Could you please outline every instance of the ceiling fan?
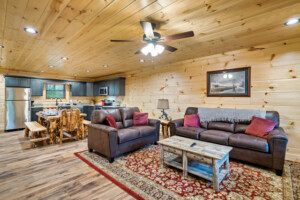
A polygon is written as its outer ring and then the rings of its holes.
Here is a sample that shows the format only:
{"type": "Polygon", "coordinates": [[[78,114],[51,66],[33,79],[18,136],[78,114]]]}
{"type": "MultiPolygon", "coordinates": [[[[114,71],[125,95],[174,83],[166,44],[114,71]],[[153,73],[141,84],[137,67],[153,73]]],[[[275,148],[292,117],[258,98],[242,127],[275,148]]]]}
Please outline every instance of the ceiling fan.
{"type": "Polygon", "coordinates": [[[143,40],[111,40],[111,42],[138,42],[147,43],[147,46],[144,47],[136,52],[134,54],[138,54],[142,53],[146,55],[150,53],[153,57],[158,55],[162,53],[165,49],[171,52],[173,52],[177,50],[177,48],[171,46],[163,43],[168,41],[186,38],[195,36],[193,31],[191,31],[185,32],[167,36],[163,37],[158,33],[153,31],[155,29],[156,25],[157,24],[145,21],[140,21],[140,23],[144,31],[143,40]]]}

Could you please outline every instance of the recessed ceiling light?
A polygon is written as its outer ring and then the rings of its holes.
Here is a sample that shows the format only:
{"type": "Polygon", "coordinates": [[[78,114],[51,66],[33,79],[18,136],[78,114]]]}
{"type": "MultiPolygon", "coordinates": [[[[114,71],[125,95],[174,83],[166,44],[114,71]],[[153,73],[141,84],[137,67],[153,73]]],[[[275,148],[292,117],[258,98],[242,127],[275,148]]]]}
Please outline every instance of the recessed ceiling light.
{"type": "Polygon", "coordinates": [[[104,64],[103,67],[106,68],[109,66],[106,64],[104,64]]]}
{"type": "Polygon", "coordinates": [[[89,73],[90,71],[91,70],[87,70],[85,71],[89,73]]]}
{"type": "Polygon", "coordinates": [[[26,27],[25,26],[24,31],[32,34],[36,34],[39,32],[37,30],[31,27],[26,27]]]}
{"type": "Polygon", "coordinates": [[[295,24],[299,22],[300,20],[300,18],[291,18],[283,24],[286,26],[290,26],[295,24]]]}
{"type": "Polygon", "coordinates": [[[45,70],[41,70],[42,74],[44,71],[45,70]]]}
{"type": "Polygon", "coordinates": [[[144,63],[146,61],[143,59],[138,60],[142,63],[144,63]]]}
{"type": "Polygon", "coordinates": [[[52,65],[48,65],[49,68],[54,68],[54,66],[52,65]]]}
{"type": "Polygon", "coordinates": [[[0,48],[4,48],[4,46],[2,45],[0,45],[0,48]]]}
{"type": "Polygon", "coordinates": [[[66,57],[61,57],[62,60],[68,60],[68,58],[66,57]]]}

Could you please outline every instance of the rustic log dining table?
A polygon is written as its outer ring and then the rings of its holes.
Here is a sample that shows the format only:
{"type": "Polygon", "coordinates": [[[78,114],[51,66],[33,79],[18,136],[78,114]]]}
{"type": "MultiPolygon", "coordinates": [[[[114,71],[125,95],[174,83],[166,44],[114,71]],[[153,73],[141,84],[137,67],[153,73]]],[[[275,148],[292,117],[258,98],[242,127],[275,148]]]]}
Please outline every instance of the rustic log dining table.
{"type": "MultiPolygon", "coordinates": [[[[37,112],[36,114],[38,117],[38,123],[42,124],[43,126],[45,123],[47,130],[47,134],[49,134],[50,138],[50,144],[56,144],[56,137],[57,135],[60,131],[60,115],[47,115],[42,113],[44,112],[37,112]]],[[[84,134],[84,123],[83,125],[84,119],[84,118],[88,115],[84,113],[80,113],[79,127],[78,128],[79,134],[81,138],[84,134]]],[[[70,113],[71,112],[68,112],[68,116],[70,113]]]]}

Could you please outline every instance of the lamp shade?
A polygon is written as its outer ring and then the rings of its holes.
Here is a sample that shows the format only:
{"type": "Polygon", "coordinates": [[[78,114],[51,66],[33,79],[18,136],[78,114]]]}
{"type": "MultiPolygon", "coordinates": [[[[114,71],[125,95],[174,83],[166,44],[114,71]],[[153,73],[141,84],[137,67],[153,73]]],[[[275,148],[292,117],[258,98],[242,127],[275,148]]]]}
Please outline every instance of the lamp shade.
{"type": "Polygon", "coordinates": [[[158,102],[157,109],[169,109],[169,103],[168,99],[158,99],[158,102]]]}

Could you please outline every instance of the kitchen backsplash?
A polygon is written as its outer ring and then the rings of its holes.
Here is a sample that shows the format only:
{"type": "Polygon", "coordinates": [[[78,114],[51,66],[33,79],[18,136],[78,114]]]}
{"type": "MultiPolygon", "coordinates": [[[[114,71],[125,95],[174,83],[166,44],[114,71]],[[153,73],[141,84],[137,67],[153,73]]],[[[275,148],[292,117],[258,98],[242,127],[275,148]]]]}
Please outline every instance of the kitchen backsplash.
{"type": "MultiPolygon", "coordinates": [[[[116,104],[122,104],[124,100],[124,97],[122,96],[105,96],[87,97],[82,97],[74,96],[76,97],[71,97],[69,98],[73,100],[73,103],[80,104],[90,104],[92,99],[94,99],[95,103],[101,103],[101,100],[109,99],[110,100],[114,100],[118,103],[116,104]]],[[[35,106],[36,105],[46,105],[53,104],[56,102],[44,102],[43,100],[43,96],[32,96],[31,100],[34,101],[35,106]]]]}

